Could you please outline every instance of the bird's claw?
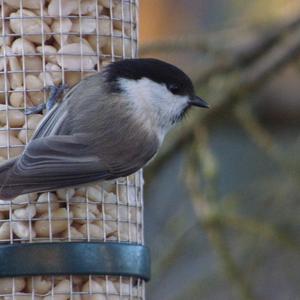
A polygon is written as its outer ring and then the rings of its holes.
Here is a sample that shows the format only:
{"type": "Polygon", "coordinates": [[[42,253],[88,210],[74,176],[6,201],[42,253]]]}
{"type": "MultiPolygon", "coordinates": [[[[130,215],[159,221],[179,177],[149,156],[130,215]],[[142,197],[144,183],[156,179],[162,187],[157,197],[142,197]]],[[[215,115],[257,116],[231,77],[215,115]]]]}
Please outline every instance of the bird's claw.
{"type": "Polygon", "coordinates": [[[46,87],[46,91],[47,89],[49,91],[49,95],[48,99],[46,103],[40,104],[36,106],[28,108],[25,110],[25,114],[28,115],[41,113],[45,109],[48,111],[50,111],[56,103],[58,99],[68,88],[68,86],[64,84],[58,87],[54,86],[55,85],[46,87]]]}
{"type": "Polygon", "coordinates": [[[36,106],[30,107],[25,109],[25,115],[39,114],[43,112],[43,111],[46,107],[46,105],[47,104],[44,103],[40,104],[36,106]]]}

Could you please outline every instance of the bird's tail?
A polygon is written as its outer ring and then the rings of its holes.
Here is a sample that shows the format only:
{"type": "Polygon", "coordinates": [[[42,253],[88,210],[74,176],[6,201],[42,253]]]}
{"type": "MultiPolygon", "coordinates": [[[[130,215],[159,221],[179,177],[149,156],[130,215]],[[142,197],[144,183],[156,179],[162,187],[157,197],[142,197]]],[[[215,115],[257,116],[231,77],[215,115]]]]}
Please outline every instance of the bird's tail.
{"type": "Polygon", "coordinates": [[[12,171],[16,162],[17,162],[19,158],[17,157],[7,161],[0,165],[0,199],[4,200],[13,198],[19,194],[19,192],[12,188],[9,184],[11,177],[12,171]]]}

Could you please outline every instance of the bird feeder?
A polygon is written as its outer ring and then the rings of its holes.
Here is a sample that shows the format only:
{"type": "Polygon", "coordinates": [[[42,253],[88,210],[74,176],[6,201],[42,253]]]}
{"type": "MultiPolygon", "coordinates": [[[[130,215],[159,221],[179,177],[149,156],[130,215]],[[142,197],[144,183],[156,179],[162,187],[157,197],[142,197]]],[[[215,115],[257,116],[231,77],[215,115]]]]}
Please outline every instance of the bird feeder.
{"type": "MultiPolygon", "coordinates": [[[[99,182],[82,187],[73,187],[45,193],[32,193],[19,196],[10,201],[0,200],[0,299],[50,299],[66,300],[71,299],[144,299],[144,282],[149,276],[149,256],[143,244],[143,184],[142,171],[130,176],[113,181],[99,182]]],[[[29,115],[23,113],[29,108],[46,102],[49,94],[49,87],[64,85],[70,88],[82,79],[102,70],[105,65],[117,60],[137,57],[138,0],[0,0],[0,159],[3,161],[21,154],[45,113],[29,115]]]]}

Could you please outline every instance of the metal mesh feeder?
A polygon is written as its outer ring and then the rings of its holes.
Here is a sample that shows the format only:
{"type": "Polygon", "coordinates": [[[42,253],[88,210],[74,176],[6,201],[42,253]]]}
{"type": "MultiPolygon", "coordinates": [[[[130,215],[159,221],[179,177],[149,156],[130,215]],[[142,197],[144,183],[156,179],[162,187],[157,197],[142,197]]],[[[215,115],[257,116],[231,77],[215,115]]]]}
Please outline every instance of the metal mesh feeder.
{"type": "MultiPolygon", "coordinates": [[[[143,180],[141,171],[126,178],[92,184],[84,187],[62,189],[47,193],[33,193],[19,196],[11,201],[0,200],[0,299],[57,299],[61,300],[74,299],[144,299],[144,283],[148,276],[149,256],[143,245],[143,180]]],[[[48,1],[20,0],[0,0],[0,127],[0,159],[5,160],[18,155],[23,151],[44,114],[25,115],[24,111],[30,107],[39,105],[47,101],[50,86],[66,85],[71,87],[83,78],[100,71],[109,62],[126,58],[134,58],[137,54],[137,0],[52,0],[48,1]]]]}

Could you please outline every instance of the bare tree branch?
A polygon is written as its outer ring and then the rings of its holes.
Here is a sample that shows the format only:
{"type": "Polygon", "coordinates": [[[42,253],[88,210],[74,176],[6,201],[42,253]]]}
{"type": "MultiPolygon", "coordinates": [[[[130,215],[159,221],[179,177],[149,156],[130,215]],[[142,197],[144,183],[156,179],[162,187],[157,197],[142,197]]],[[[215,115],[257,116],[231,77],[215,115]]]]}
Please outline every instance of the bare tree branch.
{"type": "Polygon", "coordinates": [[[209,222],[208,220],[214,219],[216,205],[217,205],[214,199],[207,199],[209,198],[198,190],[200,180],[199,175],[199,165],[201,158],[198,154],[197,149],[194,149],[191,154],[191,159],[187,168],[186,185],[191,196],[194,209],[196,215],[199,223],[201,224],[207,235],[213,248],[218,256],[224,272],[226,274],[226,278],[230,280],[231,284],[235,287],[239,294],[239,298],[245,300],[254,300],[255,298],[251,287],[234,259],[224,237],[224,227],[220,226],[220,224],[216,222],[209,222]]]}
{"type": "Polygon", "coordinates": [[[197,37],[193,36],[188,36],[190,37],[183,37],[179,39],[178,38],[175,40],[173,39],[157,41],[154,43],[152,42],[141,47],[140,52],[141,55],[146,55],[152,52],[163,52],[184,51],[187,49],[191,50],[195,50],[201,52],[207,52],[213,50],[209,45],[209,41],[202,38],[203,39],[198,39],[198,35],[197,37]]]}
{"type": "MultiPolygon", "coordinates": [[[[258,89],[275,74],[292,61],[300,54],[300,28],[298,28],[280,40],[272,49],[256,60],[249,66],[241,71],[234,82],[214,102],[210,111],[199,115],[194,121],[176,131],[169,140],[166,146],[162,150],[160,154],[152,164],[148,167],[147,172],[149,176],[148,179],[167,161],[174,156],[174,154],[181,150],[191,143],[193,139],[193,129],[202,126],[210,127],[216,119],[228,112],[232,111],[233,107],[237,105],[240,102],[245,100],[249,94],[258,89]]],[[[279,31],[277,35],[281,35],[279,31]]]]}
{"type": "MultiPolygon", "coordinates": [[[[152,52],[159,52],[186,51],[187,49],[191,51],[208,52],[215,53],[217,54],[223,51],[224,43],[224,39],[229,35],[229,45],[234,37],[231,29],[229,34],[222,32],[214,32],[210,34],[201,34],[173,39],[165,40],[161,40],[143,45],[140,50],[140,55],[146,55],[152,52]],[[216,40],[220,40],[218,44],[219,48],[216,48],[216,40]],[[215,36],[219,37],[216,39],[215,36]]],[[[257,39],[253,40],[251,48],[248,48],[246,52],[239,53],[239,59],[245,60],[252,59],[257,55],[258,49],[262,52],[270,47],[278,41],[283,35],[299,26],[300,24],[300,16],[296,14],[292,19],[277,21],[270,29],[270,25],[266,28],[259,28],[256,26],[253,28],[247,28],[243,31],[251,31],[260,32],[257,39]]]]}

